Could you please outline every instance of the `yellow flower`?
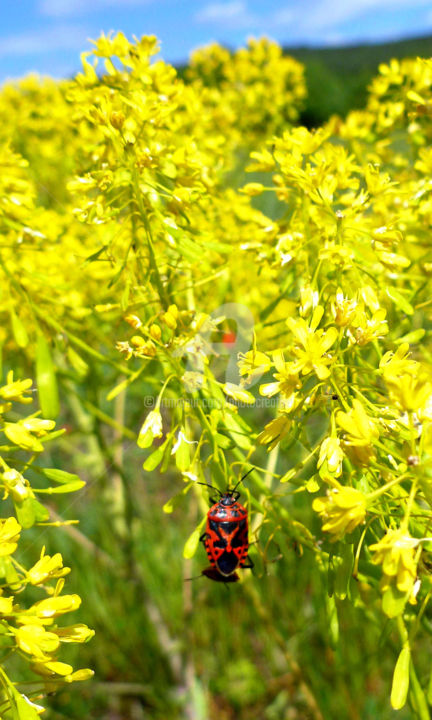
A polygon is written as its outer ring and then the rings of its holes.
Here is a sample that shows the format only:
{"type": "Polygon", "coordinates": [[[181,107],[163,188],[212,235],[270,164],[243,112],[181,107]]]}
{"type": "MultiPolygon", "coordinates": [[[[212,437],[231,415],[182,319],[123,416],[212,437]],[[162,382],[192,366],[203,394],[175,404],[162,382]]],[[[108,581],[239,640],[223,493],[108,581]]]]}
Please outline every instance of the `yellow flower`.
{"type": "Polygon", "coordinates": [[[372,560],[374,564],[381,564],[384,573],[382,586],[385,591],[392,583],[395,584],[398,590],[403,593],[411,593],[416,579],[417,570],[415,559],[415,550],[419,543],[417,539],[411,537],[407,531],[401,528],[395,530],[389,529],[384,537],[377,543],[370,546],[370,550],[375,553],[372,560]]]}
{"type": "Polygon", "coordinates": [[[25,450],[32,452],[43,452],[43,445],[37,438],[33,436],[31,432],[25,428],[21,422],[16,423],[5,423],[4,428],[4,432],[6,436],[11,442],[25,450]]]}
{"type": "Polygon", "coordinates": [[[430,373],[420,370],[416,373],[407,373],[397,376],[392,376],[388,372],[385,377],[386,383],[389,389],[390,397],[397,406],[404,411],[418,411],[427,406],[429,399],[432,394],[432,377],[430,373]]]}
{"type": "Polygon", "coordinates": [[[375,339],[381,338],[388,333],[388,327],[386,319],[386,310],[382,308],[373,313],[372,317],[368,318],[365,312],[358,313],[355,322],[355,330],[353,331],[349,330],[348,332],[353,342],[362,347],[375,339]]]}
{"type": "Polygon", "coordinates": [[[163,434],[162,416],[158,408],[149,412],[142,426],[139,434],[137,443],[140,448],[146,448],[150,446],[155,438],[160,438],[163,434]]]}
{"type": "Polygon", "coordinates": [[[351,453],[356,460],[361,464],[367,464],[374,455],[373,443],[379,438],[379,433],[376,425],[372,418],[368,416],[362,404],[359,400],[353,399],[353,408],[347,412],[339,411],[336,415],[336,423],[345,431],[344,444],[351,449],[351,453]]]}
{"type": "Polygon", "coordinates": [[[394,378],[395,379],[404,374],[408,373],[415,374],[420,366],[418,362],[409,359],[410,354],[408,343],[402,343],[395,352],[389,351],[384,354],[379,364],[379,366],[385,379],[390,381],[394,378]]]}
{"type": "Polygon", "coordinates": [[[52,677],[56,675],[65,676],[70,675],[73,671],[73,667],[69,664],[53,660],[47,660],[46,662],[32,663],[32,670],[40,675],[48,677],[52,677]]]}
{"type": "Polygon", "coordinates": [[[322,306],[318,306],[314,312],[309,326],[303,318],[296,319],[292,318],[288,318],[287,323],[300,345],[293,347],[293,352],[298,357],[297,361],[293,363],[292,371],[306,374],[315,371],[319,379],[326,379],[330,374],[329,365],[333,362],[333,358],[326,356],[326,353],[335,342],[338,336],[338,332],[336,328],[332,327],[327,331],[316,329],[322,317],[324,310],[322,306]]]}
{"type": "Polygon", "coordinates": [[[264,353],[254,349],[244,353],[238,353],[238,362],[239,372],[242,377],[245,376],[250,380],[267,372],[271,366],[271,359],[264,353]]]}
{"type": "Polygon", "coordinates": [[[49,659],[49,655],[57,650],[60,644],[60,641],[56,634],[46,631],[44,627],[36,624],[27,624],[17,629],[15,633],[16,641],[19,648],[24,652],[37,658],[42,660],[49,659]]]}
{"type": "Polygon", "coordinates": [[[300,304],[299,313],[301,317],[307,317],[313,309],[317,307],[319,299],[319,294],[317,290],[313,290],[310,286],[300,288],[300,304]]]}
{"type": "Polygon", "coordinates": [[[268,383],[260,386],[260,394],[266,397],[271,397],[280,392],[287,399],[293,396],[295,390],[299,388],[301,384],[299,380],[298,373],[294,368],[294,363],[288,363],[284,361],[283,353],[278,352],[274,354],[274,364],[277,370],[274,376],[277,382],[268,383]]]}
{"type": "Polygon", "coordinates": [[[358,301],[344,297],[342,290],[338,288],[335,301],[332,306],[332,312],[335,324],[341,327],[346,327],[352,322],[358,308],[358,301]]]}
{"type": "Polygon", "coordinates": [[[320,476],[324,478],[327,472],[336,477],[340,476],[342,469],[342,463],[344,456],[344,454],[340,446],[340,440],[335,437],[328,437],[322,442],[317,466],[320,470],[320,476]]]}
{"type": "Polygon", "coordinates": [[[50,597],[37,602],[29,609],[29,614],[33,614],[37,618],[44,619],[53,618],[65,613],[70,612],[78,608],[81,604],[81,598],[75,594],[50,597]]]}
{"type": "Polygon", "coordinates": [[[64,678],[66,682],[79,682],[88,680],[94,676],[94,670],[87,668],[83,668],[76,671],[69,675],[64,678]]]}
{"type": "Polygon", "coordinates": [[[53,632],[59,637],[61,642],[69,643],[72,642],[86,643],[95,635],[95,631],[89,628],[84,624],[78,624],[67,627],[56,628],[53,632]]]}
{"type": "Polygon", "coordinates": [[[55,421],[34,417],[30,417],[20,421],[20,423],[24,428],[38,437],[43,437],[51,430],[55,427],[55,421]]]}
{"type": "Polygon", "coordinates": [[[31,379],[13,381],[13,371],[10,371],[7,376],[7,385],[0,388],[0,399],[12,402],[18,402],[24,404],[32,403],[32,398],[26,395],[31,391],[32,381],[31,379]]]}
{"type": "Polygon", "coordinates": [[[60,553],[56,553],[54,556],[44,555],[44,548],[43,548],[40,560],[28,571],[27,576],[28,579],[31,584],[36,585],[45,582],[47,579],[63,577],[70,572],[70,568],[63,567],[63,560],[60,553]]]}
{"type": "Polygon", "coordinates": [[[9,469],[0,475],[2,481],[4,485],[5,493],[5,498],[10,494],[14,500],[18,502],[22,501],[28,497],[32,496],[32,492],[27,482],[21,473],[14,469],[9,469]]]}
{"type": "Polygon", "coordinates": [[[359,491],[350,487],[341,487],[327,491],[327,498],[316,498],[313,502],[312,508],[320,515],[323,522],[323,531],[330,533],[333,541],[339,540],[346,534],[351,532],[360,524],[364,521],[366,513],[366,497],[359,491]]]}
{"type": "Polygon", "coordinates": [[[241,403],[252,404],[256,401],[253,395],[242,387],[232,383],[228,382],[223,385],[223,390],[226,395],[232,398],[241,403]]]}
{"type": "Polygon", "coordinates": [[[14,517],[0,520],[0,557],[10,555],[15,552],[20,537],[21,527],[14,517]]]}
{"type": "Polygon", "coordinates": [[[265,425],[265,429],[259,434],[257,439],[260,444],[269,445],[268,450],[272,450],[289,432],[291,428],[292,421],[287,415],[282,414],[265,425]]]}

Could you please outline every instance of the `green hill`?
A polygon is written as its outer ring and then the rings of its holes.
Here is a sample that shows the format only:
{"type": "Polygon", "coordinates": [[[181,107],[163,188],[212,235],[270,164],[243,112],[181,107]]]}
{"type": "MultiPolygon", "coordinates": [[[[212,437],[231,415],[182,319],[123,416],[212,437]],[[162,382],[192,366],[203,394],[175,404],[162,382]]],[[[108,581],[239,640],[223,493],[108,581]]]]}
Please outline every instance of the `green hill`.
{"type": "Polygon", "coordinates": [[[363,107],[365,103],[368,83],[377,72],[379,64],[387,62],[392,58],[421,57],[432,57],[432,35],[421,37],[378,44],[367,44],[352,46],[320,48],[296,47],[285,47],[285,52],[305,64],[308,89],[308,101],[302,117],[302,122],[309,126],[319,125],[334,113],[344,115],[351,109],[363,107]]]}

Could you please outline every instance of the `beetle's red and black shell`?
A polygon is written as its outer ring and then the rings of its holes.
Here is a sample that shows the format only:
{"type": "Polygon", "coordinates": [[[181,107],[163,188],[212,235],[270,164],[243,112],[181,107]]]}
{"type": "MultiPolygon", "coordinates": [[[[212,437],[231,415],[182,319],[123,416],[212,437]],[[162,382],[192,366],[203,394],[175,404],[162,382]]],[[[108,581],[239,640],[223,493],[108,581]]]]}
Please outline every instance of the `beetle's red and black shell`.
{"type": "Polygon", "coordinates": [[[248,512],[231,493],[226,493],[210,509],[207,516],[206,530],[203,536],[204,545],[212,568],[224,578],[233,575],[238,568],[243,566],[246,561],[248,552],[248,512]]]}

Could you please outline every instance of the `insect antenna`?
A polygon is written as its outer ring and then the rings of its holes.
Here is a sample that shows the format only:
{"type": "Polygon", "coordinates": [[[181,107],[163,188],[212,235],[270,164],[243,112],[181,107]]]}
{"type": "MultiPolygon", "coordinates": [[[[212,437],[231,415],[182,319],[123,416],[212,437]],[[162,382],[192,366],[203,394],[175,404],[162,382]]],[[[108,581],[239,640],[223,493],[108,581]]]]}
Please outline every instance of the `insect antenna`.
{"type": "Polygon", "coordinates": [[[195,481],[196,484],[200,484],[206,486],[215,491],[222,497],[223,493],[217,488],[212,485],[211,484],[198,481],[195,481]]]}
{"type": "Polygon", "coordinates": [[[233,490],[229,491],[231,493],[229,494],[234,494],[238,487],[240,483],[242,483],[247,476],[255,469],[253,467],[249,469],[249,470],[237,483],[233,490]]]}

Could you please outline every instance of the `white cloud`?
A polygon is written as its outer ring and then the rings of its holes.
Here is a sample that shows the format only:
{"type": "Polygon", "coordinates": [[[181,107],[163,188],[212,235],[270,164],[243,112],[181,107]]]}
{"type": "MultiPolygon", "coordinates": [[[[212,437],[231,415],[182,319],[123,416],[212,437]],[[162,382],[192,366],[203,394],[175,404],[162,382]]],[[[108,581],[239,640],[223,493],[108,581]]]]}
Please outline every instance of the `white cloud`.
{"type": "Polygon", "coordinates": [[[42,31],[38,32],[34,30],[3,37],[0,37],[0,57],[42,55],[61,50],[76,50],[78,53],[86,43],[88,33],[83,27],[66,25],[68,26],[54,26],[42,31]]]}
{"type": "MultiPolygon", "coordinates": [[[[319,0],[309,10],[304,22],[301,22],[302,10],[298,8],[299,13],[297,18],[301,23],[302,27],[307,27],[312,32],[318,30],[329,28],[335,28],[346,22],[353,21],[365,14],[369,12],[376,12],[386,10],[390,11],[400,9],[408,9],[407,0],[319,0]]],[[[428,6],[429,8],[431,0],[411,0],[410,9],[428,6]]]]}
{"type": "Polygon", "coordinates": [[[198,23],[213,23],[224,24],[232,29],[234,25],[237,28],[246,28],[255,25],[257,20],[249,11],[246,4],[243,0],[233,0],[229,2],[211,3],[206,6],[196,14],[195,19],[198,23]]]}
{"type": "Polygon", "coordinates": [[[73,16],[93,13],[107,8],[120,9],[136,6],[145,5],[153,0],[39,0],[38,7],[39,13],[50,17],[69,17],[73,16]]]}

